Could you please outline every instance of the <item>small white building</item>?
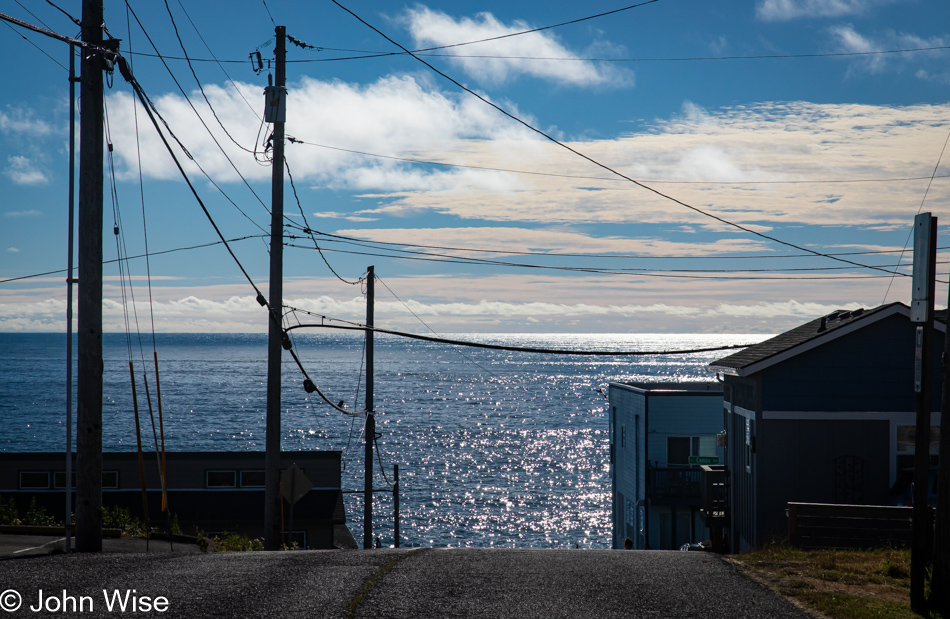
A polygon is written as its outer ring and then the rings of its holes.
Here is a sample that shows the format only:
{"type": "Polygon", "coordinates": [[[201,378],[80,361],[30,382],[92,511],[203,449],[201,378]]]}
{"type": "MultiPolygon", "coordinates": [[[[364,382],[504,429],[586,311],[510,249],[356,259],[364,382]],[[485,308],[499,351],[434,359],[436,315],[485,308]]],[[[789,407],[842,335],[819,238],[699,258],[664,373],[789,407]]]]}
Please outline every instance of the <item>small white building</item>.
{"type": "Polygon", "coordinates": [[[623,548],[625,538],[631,538],[634,549],[677,549],[687,542],[697,543],[710,538],[699,512],[701,503],[700,465],[724,463],[724,450],[717,446],[717,436],[724,429],[723,394],[722,385],[717,382],[667,383],[609,383],[610,455],[612,486],[613,548],[623,548]]]}

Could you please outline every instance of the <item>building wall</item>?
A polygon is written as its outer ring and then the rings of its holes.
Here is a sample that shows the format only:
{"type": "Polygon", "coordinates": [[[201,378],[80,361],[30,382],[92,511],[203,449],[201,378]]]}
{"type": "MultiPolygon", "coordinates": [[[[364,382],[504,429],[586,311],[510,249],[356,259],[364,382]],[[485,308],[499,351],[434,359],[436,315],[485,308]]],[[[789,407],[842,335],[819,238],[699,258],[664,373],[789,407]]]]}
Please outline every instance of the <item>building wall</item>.
{"type": "MultiPolygon", "coordinates": [[[[676,527],[672,523],[672,506],[647,505],[647,463],[663,468],[668,466],[667,453],[668,437],[689,437],[700,436],[712,438],[723,429],[722,394],[718,383],[611,384],[609,390],[610,424],[613,501],[613,548],[623,548],[624,537],[630,537],[636,548],[677,548],[686,541],[701,541],[708,536],[695,511],[688,506],[679,506],[676,511],[676,527]]],[[[721,459],[724,453],[721,448],[714,451],[721,459]]]]}
{"type": "MultiPolygon", "coordinates": [[[[888,317],[761,371],[762,384],[767,386],[763,391],[762,410],[804,411],[913,411],[917,405],[914,384],[915,327],[903,314],[888,317]]],[[[940,358],[943,351],[944,334],[935,330],[931,360],[936,378],[940,375],[940,358]]],[[[939,380],[934,380],[932,392],[933,401],[939,409],[940,391],[939,380]]]]}

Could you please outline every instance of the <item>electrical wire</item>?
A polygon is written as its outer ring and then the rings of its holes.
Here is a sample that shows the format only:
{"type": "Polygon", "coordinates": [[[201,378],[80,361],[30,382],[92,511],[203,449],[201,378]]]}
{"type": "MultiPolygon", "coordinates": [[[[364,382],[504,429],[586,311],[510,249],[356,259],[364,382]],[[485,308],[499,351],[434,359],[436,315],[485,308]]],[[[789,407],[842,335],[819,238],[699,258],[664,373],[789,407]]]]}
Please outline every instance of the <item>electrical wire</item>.
{"type": "Polygon", "coordinates": [[[46,0],[47,4],[53,7],[62,13],[68,18],[77,26],[81,28],[82,26],[81,21],[73,16],[65,10],[50,0],[46,0]]]}
{"type": "MultiPolygon", "coordinates": [[[[208,126],[184,89],[168,65],[162,59],[162,62],[173,81],[213,141],[234,171],[244,184],[268,213],[270,212],[266,205],[237,167],[208,126]]],[[[146,30],[127,0],[126,5],[135,19],[146,38],[154,50],[159,53],[157,47],[146,30]]],[[[176,140],[192,161],[195,160],[176,137],[176,140]]],[[[212,180],[211,182],[224,194],[223,190],[212,180]]],[[[211,180],[210,175],[204,174],[211,180]]],[[[216,115],[212,107],[212,114],[216,115]]],[[[232,200],[231,203],[237,206],[232,200]]]]}
{"type": "Polygon", "coordinates": [[[295,200],[304,223],[302,230],[309,235],[313,242],[316,249],[326,265],[336,278],[342,282],[351,285],[360,285],[362,278],[353,281],[343,278],[331,265],[321,249],[313,232],[310,228],[295,185],[287,159],[284,157],[284,164],[292,189],[295,200]]]}
{"type": "Polygon", "coordinates": [[[4,25],[25,41],[31,45],[55,63],[68,72],[68,68],[43,49],[38,45],[32,41],[22,33],[18,31],[11,25],[7,21],[3,21],[4,25]]]}
{"type": "MultiPolygon", "coordinates": [[[[217,224],[214,220],[183,168],[179,160],[160,127],[156,117],[161,117],[134,76],[125,58],[118,56],[118,64],[123,77],[129,82],[142,104],[158,134],[196,200],[220,239],[227,249],[232,258],[257,294],[258,303],[267,308],[267,303],[265,298],[233,251],[217,224]]],[[[162,123],[168,128],[167,123],[162,119],[162,123]]],[[[170,129],[169,133],[174,137],[170,129]]],[[[274,311],[271,307],[272,316],[274,311]]]]}
{"type": "Polygon", "coordinates": [[[815,255],[850,264],[861,268],[886,271],[886,270],[821,253],[755,230],[734,222],[673,197],[628,176],[570,146],[524,120],[466,86],[411,52],[406,48],[336,0],[330,0],[335,4],[391,43],[398,47],[437,74],[507,117],[556,145],[597,166],[647,191],[699,214],[752,235],[802,251],[815,255]]]}
{"type": "MultiPolygon", "coordinates": [[[[365,331],[437,343],[493,350],[516,352],[573,356],[657,356],[690,354],[747,348],[751,345],[730,345],[715,347],[653,351],[585,351],[511,346],[490,344],[423,335],[387,329],[378,327],[339,325],[320,323],[300,323],[287,327],[287,331],[302,328],[321,328],[358,331],[365,331]]],[[[351,414],[350,411],[343,411],[351,414]]]]}
{"type": "MultiPolygon", "coordinates": [[[[749,269],[664,269],[640,267],[624,267],[600,268],[612,272],[652,272],[675,273],[767,273],[833,271],[848,270],[854,268],[849,266],[838,266],[836,267],[796,267],[749,269]]],[[[487,261],[483,259],[413,250],[380,248],[376,244],[384,244],[407,247],[413,245],[398,243],[389,243],[370,241],[328,239],[328,242],[337,242],[371,249],[416,255],[450,258],[477,263],[484,262],[533,267],[541,265],[495,261],[487,261]]],[[[621,256],[599,255],[567,254],[535,252],[492,250],[470,250],[476,252],[509,255],[523,255],[539,257],[572,257],[606,259],[615,258],[627,258],[660,259],[660,257],[642,256],[621,256]]],[[[889,268],[901,265],[884,264],[877,267],[889,268]]],[[[470,251],[462,248],[446,248],[465,252],[470,251]]],[[[692,259],[706,260],[706,257],[693,256],[692,259]]],[[[938,264],[950,264],[950,261],[939,261],[938,264]]],[[[288,235],[291,240],[300,238],[293,235],[288,235]]],[[[419,246],[431,248],[433,246],[419,246]]]]}
{"type": "MultiPolygon", "coordinates": [[[[143,258],[147,256],[154,256],[209,247],[222,244],[221,240],[202,244],[159,251],[129,256],[124,259],[129,260],[143,258]]],[[[18,281],[51,275],[65,273],[69,269],[59,269],[51,271],[3,279],[0,279],[0,284],[9,282],[18,281]]],[[[227,242],[232,243],[244,240],[262,238],[258,235],[247,236],[228,239],[227,242]]],[[[114,263],[117,259],[111,260],[104,260],[103,265],[114,263]]]]}
{"type": "Polygon", "coordinates": [[[169,5],[168,0],[164,0],[165,7],[170,19],[172,26],[189,68],[203,98],[216,121],[221,128],[232,142],[242,150],[255,155],[255,150],[249,149],[238,142],[232,135],[225,126],[208,98],[191,62],[177,26],[176,21],[169,5]]]}
{"type": "MultiPolygon", "coordinates": [[[[703,260],[718,259],[753,259],[758,260],[775,258],[780,259],[814,257],[810,254],[765,254],[743,255],[636,255],[614,254],[591,254],[556,252],[539,252],[512,250],[494,250],[474,248],[414,244],[397,242],[377,241],[322,232],[314,230],[314,233],[325,237],[329,240],[340,240],[340,242],[354,242],[365,243],[369,246],[376,245],[385,245],[468,252],[514,255],[528,255],[544,257],[618,258],[623,259],[661,259],[665,260],[680,259],[699,259],[703,260]]],[[[829,255],[839,256],[862,255],[876,255],[898,253],[904,251],[896,249],[852,252],[829,252],[829,255]]],[[[950,250],[950,245],[936,248],[940,250],[950,250]]]]}
{"type": "MultiPolygon", "coordinates": [[[[939,46],[856,52],[835,52],[720,56],[616,58],[598,57],[541,57],[474,54],[445,54],[431,53],[414,50],[410,52],[387,52],[363,50],[355,50],[318,46],[312,46],[318,51],[341,51],[358,53],[362,55],[326,58],[295,59],[286,61],[290,63],[313,63],[358,60],[400,56],[411,54],[424,57],[447,58],[471,58],[521,60],[580,62],[603,62],[626,63],[717,61],[786,59],[868,56],[924,52],[950,49],[950,46],[939,46]]],[[[192,58],[191,62],[218,62],[236,64],[244,64],[248,60],[218,60],[210,58],[192,58]]],[[[137,51],[137,55],[180,61],[187,59],[176,56],[161,56],[137,51]]]]}
{"type": "MultiPolygon", "coordinates": [[[[773,280],[846,280],[881,279],[891,277],[890,270],[881,275],[840,275],[818,276],[803,275],[795,276],[777,276],[695,275],[669,272],[647,271],[638,271],[626,269],[607,269],[592,267],[571,267],[520,263],[507,261],[471,258],[449,257],[437,257],[433,254],[409,255],[397,255],[324,248],[323,252],[335,252],[354,255],[369,256],[409,260],[474,265],[487,265],[546,270],[611,275],[628,275],[659,278],[712,280],[756,280],[760,281],[773,280]]],[[[285,242],[285,247],[308,249],[312,248],[285,242]]],[[[405,250],[400,250],[404,253],[415,253],[405,250]]],[[[900,273],[909,277],[911,275],[900,273]]]]}
{"type": "MultiPolygon", "coordinates": [[[[501,172],[526,175],[585,180],[592,180],[610,182],[627,182],[623,179],[616,177],[591,176],[553,173],[483,166],[456,164],[386,155],[332,146],[301,140],[292,136],[287,136],[288,142],[376,158],[416,164],[437,166],[455,169],[466,169],[501,172]]],[[[950,174],[938,176],[902,177],[882,179],[813,179],[758,181],[732,181],[718,180],[700,181],[645,179],[640,182],[655,184],[710,185],[761,185],[806,184],[865,183],[879,183],[927,180],[934,178],[950,178],[950,174]]]]}

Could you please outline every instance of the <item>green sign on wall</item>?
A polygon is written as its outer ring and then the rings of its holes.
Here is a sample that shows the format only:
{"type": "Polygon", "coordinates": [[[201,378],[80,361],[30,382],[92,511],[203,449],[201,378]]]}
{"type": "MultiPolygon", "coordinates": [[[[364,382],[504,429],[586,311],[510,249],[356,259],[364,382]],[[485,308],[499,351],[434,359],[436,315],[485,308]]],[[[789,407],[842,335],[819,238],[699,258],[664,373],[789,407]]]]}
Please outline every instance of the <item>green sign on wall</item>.
{"type": "Polygon", "coordinates": [[[688,461],[690,465],[712,465],[719,464],[720,458],[717,456],[689,456],[688,461]]]}

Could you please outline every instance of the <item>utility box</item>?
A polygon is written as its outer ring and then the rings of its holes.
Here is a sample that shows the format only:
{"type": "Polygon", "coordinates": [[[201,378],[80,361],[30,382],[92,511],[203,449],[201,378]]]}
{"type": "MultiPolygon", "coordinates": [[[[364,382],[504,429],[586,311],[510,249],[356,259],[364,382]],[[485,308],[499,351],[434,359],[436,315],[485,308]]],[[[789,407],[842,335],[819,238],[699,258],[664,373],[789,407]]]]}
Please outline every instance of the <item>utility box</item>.
{"type": "Polygon", "coordinates": [[[285,87],[271,86],[267,86],[264,91],[265,97],[264,121],[268,123],[286,122],[286,96],[287,92],[285,87]]]}

